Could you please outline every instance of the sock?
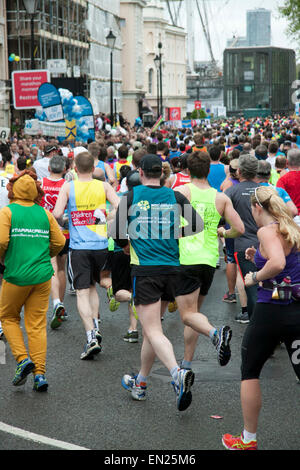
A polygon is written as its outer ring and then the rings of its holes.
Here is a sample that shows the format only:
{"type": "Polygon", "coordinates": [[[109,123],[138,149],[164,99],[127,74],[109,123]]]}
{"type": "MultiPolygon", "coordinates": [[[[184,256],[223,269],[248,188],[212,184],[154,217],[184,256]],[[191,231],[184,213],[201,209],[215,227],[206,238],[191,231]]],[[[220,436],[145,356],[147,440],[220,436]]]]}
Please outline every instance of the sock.
{"type": "Polygon", "coordinates": [[[192,362],[190,361],[186,361],[184,358],[181,363],[181,368],[184,369],[191,369],[191,366],[192,362]]]}
{"type": "Polygon", "coordinates": [[[143,376],[139,373],[136,380],[136,385],[146,387],[147,382],[147,378],[149,377],[145,377],[143,376]]]}
{"type": "Polygon", "coordinates": [[[243,314],[247,313],[247,307],[242,307],[242,312],[243,314]]]}
{"type": "Polygon", "coordinates": [[[218,332],[216,328],[214,328],[210,330],[209,335],[210,338],[213,344],[216,345],[217,341],[217,334],[218,332]]]}
{"type": "Polygon", "coordinates": [[[96,339],[95,332],[94,330],[90,330],[86,332],[87,337],[87,341],[89,344],[92,340],[96,339]]]}
{"type": "Polygon", "coordinates": [[[98,319],[94,318],[93,317],[94,329],[98,330],[98,319]]]}
{"type": "Polygon", "coordinates": [[[170,370],[170,373],[175,383],[178,383],[178,373],[180,369],[179,369],[178,366],[175,367],[170,370]]]}
{"type": "Polygon", "coordinates": [[[243,434],[243,435],[242,439],[245,444],[246,444],[252,441],[256,441],[256,433],[250,433],[244,429],[243,434]]]}
{"type": "Polygon", "coordinates": [[[58,298],[59,299],[54,299],[53,302],[53,307],[54,309],[59,302],[60,304],[60,299],[58,298]]]}

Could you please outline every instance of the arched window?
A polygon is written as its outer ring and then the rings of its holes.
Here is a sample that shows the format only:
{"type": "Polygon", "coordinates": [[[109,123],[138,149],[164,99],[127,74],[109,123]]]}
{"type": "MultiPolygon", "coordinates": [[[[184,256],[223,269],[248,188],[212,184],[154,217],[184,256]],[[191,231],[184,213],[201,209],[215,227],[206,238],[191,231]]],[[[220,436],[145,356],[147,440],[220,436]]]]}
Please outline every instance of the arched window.
{"type": "Polygon", "coordinates": [[[152,95],[153,91],[153,76],[154,72],[152,68],[150,70],[149,68],[148,77],[148,93],[152,95]]]}

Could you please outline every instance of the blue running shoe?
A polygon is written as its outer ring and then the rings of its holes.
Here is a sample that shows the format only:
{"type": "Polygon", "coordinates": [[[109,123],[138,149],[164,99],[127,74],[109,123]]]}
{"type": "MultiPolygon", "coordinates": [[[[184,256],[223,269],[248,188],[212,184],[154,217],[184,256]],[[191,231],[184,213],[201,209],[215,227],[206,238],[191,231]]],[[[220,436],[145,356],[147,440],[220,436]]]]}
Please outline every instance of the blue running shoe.
{"type": "Polygon", "coordinates": [[[34,390],[38,392],[42,392],[47,391],[48,387],[48,383],[44,375],[42,374],[38,374],[34,377],[34,381],[33,390],[34,390]]]}
{"type": "Polygon", "coordinates": [[[222,326],[218,331],[215,344],[217,352],[217,358],[220,365],[221,366],[226,366],[230,360],[231,356],[230,342],[232,337],[232,331],[230,327],[228,326],[222,326]]]}
{"type": "Polygon", "coordinates": [[[17,367],[15,375],[12,383],[13,383],[14,386],[19,386],[23,385],[26,381],[27,380],[27,376],[32,372],[35,367],[35,365],[28,357],[17,364],[17,367]]]}
{"type": "Polygon", "coordinates": [[[131,394],[131,395],[134,400],[142,401],[146,400],[146,386],[141,386],[136,384],[136,380],[137,376],[130,375],[126,374],[127,375],[124,375],[121,382],[123,387],[123,388],[132,393],[131,394]]]}
{"type": "Polygon", "coordinates": [[[185,369],[180,369],[178,373],[178,381],[176,384],[173,380],[172,383],[176,396],[177,407],[179,411],[185,411],[190,405],[192,401],[192,394],[190,390],[194,382],[194,378],[195,376],[193,371],[185,369]]]}

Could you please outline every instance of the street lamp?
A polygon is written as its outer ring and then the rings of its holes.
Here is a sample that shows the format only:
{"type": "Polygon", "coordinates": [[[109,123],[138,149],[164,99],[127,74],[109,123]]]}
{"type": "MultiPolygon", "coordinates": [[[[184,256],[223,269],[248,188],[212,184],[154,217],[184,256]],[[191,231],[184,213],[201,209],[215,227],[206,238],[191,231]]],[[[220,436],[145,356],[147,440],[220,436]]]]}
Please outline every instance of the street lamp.
{"type": "Polygon", "coordinates": [[[160,112],[162,116],[164,114],[163,109],[163,93],[162,76],[162,55],[161,51],[162,47],[163,47],[161,42],[158,43],[159,55],[159,60],[160,80],[160,112]]]}
{"type": "Polygon", "coordinates": [[[160,62],[160,58],[157,54],[154,59],[155,66],[157,71],[157,118],[161,117],[160,116],[160,104],[159,89],[160,77],[159,79],[160,62]]]}
{"type": "Polygon", "coordinates": [[[23,3],[27,13],[30,15],[31,29],[31,67],[32,71],[35,67],[34,60],[34,16],[36,15],[37,11],[38,0],[23,0],[23,3]]]}
{"type": "Polygon", "coordinates": [[[108,46],[111,50],[110,55],[110,108],[111,126],[113,127],[114,123],[113,104],[113,51],[115,44],[116,40],[116,36],[113,33],[111,29],[106,37],[107,42],[108,46]]]}

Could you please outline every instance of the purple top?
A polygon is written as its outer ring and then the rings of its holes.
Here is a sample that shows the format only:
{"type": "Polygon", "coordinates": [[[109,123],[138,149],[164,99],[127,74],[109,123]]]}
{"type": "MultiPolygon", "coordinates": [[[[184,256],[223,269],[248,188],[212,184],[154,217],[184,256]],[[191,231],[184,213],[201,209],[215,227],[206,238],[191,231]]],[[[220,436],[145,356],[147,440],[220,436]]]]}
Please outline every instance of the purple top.
{"type": "MultiPolygon", "coordinates": [[[[291,285],[295,284],[300,283],[300,252],[292,251],[286,258],[286,265],[283,271],[277,276],[273,279],[268,280],[270,281],[275,280],[279,285],[283,280],[283,279],[289,276],[291,279],[291,285]]],[[[272,290],[267,290],[259,286],[258,285],[257,303],[267,303],[283,305],[287,305],[293,302],[293,300],[280,300],[272,299],[272,290]]],[[[266,265],[267,261],[261,254],[258,248],[255,255],[255,263],[259,271],[266,265]]]]}
{"type": "Polygon", "coordinates": [[[239,180],[231,178],[230,179],[230,180],[233,184],[234,187],[236,185],[239,184],[239,180]]]}

